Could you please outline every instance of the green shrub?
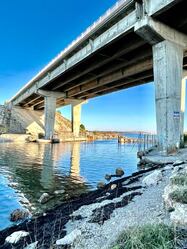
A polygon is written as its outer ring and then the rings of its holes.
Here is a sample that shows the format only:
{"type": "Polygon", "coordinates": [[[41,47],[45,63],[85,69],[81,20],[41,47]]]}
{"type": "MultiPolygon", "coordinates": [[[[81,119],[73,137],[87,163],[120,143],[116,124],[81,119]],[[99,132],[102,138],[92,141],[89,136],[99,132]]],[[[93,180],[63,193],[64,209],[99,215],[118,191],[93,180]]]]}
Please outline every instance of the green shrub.
{"type": "Polygon", "coordinates": [[[186,173],[184,174],[180,174],[175,176],[171,178],[171,183],[177,185],[184,185],[182,186],[187,185],[187,174],[186,173]]]}
{"type": "Polygon", "coordinates": [[[149,224],[151,225],[146,225],[142,227],[140,227],[132,228],[126,231],[121,235],[116,244],[111,248],[114,249],[174,249],[175,247],[175,237],[176,235],[173,228],[170,227],[163,224],[152,224],[154,225],[149,224]]]}
{"type": "Polygon", "coordinates": [[[1,125],[0,126],[0,134],[3,134],[7,132],[7,128],[5,126],[1,125]]]}
{"type": "Polygon", "coordinates": [[[184,144],[186,144],[187,142],[187,134],[184,134],[184,144]]]}
{"type": "Polygon", "coordinates": [[[171,193],[170,194],[170,198],[177,202],[184,203],[182,204],[187,204],[187,187],[183,187],[185,188],[182,188],[175,190],[171,193]]]}

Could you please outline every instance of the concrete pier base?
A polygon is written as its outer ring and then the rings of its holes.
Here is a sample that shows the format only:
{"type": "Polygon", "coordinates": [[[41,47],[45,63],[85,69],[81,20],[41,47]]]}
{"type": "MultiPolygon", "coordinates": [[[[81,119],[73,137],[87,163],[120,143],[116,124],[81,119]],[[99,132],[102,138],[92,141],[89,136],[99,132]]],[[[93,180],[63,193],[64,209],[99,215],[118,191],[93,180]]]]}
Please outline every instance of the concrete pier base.
{"type": "Polygon", "coordinates": [[[181,118],[181,94],[183,59],[183,47],[173,42],[166,40],[163,41],[153,46],[153,52],[154,74],[155,89],[156,107],[157,132],[159,143],[159,147],[167,154],[176,151],[180,147],[181,131],[181,123],[183,122],[183,118],[181,118]]]}

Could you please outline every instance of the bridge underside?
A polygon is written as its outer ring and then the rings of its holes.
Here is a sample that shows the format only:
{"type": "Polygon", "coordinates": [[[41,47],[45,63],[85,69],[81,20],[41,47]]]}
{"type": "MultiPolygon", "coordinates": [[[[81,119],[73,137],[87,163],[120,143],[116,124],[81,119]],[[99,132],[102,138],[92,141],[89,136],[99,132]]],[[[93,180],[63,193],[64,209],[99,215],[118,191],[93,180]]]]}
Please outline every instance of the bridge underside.
{"type": "Polygon", "coordinates": [[[85,100],[124,89],[154,81],[155,85],[155,92],[157,123],[157,132],[161,147],[166,151],[171,151],[178,148],[183,135],[184,111],[184,90],[183,86],[186,75],[184,74],[187,69],[187,21],[186,8],[187,2],[183,0],[129,0],[125,2],[125,9],[118,9],[119,12],[110,18],[102,25],[92,32],[86,34],[83,40],[79,40],[74,47],[58,57],[25,86],[13,99],[12,104],[36,110],[45,110],[46,138],[52,137],[54,128],[54,119],[56,107],[72,104],[73,130],[77,137],[79,131],[81,107],[85,100]]]}
{"type": "MultiPolygon", "coordinates": [[[[56,91],[65,93],[67,99],[76,99],[85,100],[106,94],[153,81],[153,63],[152,46],[148,44],[145,40],[139,37],[133,29],[119,37],[78,63],[47,84],[47,86],[42,88],[44,90],[56,91]]],[[[156,19],[183,33],[187,34],[187,26],[186,1],[181,1],[179,0],[178,3],[164,11],[157,12],[152,16],[156,19]]],[[[27,107],[32,107],[37,110],[44,109],[44,97],[34,93],[19,103],[20,106],[27,107]]],[[[57,107],[69,104],[67,100],[65,102],[64,98],[57,98],[57,107]]],[[[187,53],[185,53],[183,65],[185,70],[187,68],[187,53]]]]}

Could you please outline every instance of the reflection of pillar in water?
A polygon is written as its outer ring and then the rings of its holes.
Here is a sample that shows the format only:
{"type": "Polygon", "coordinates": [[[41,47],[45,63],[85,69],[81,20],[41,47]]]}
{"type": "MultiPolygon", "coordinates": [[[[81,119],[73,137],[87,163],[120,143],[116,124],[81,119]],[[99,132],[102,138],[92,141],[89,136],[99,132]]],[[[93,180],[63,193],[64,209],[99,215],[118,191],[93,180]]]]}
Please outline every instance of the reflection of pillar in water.
{"type": "Polygon", "coordinates": [[[84,182],[83,178],[80,175],[80,143],[76,142],[78,143],[74,143],[72,146],[71,163],[70,175],[74,180],[75,178],[76,182],[80,182],[80,183],[84,182]]]}
{"type": "Polygon", "coordinates": [[[51,144],[45,144],[45,146],[43,156],[43,166],[41,174],[41,179],[40,181],[42,186],[46,189],[47,189],[51,186],[53,186],[54,175],[53,174],[53,157],[52,153],[53,151],[52,149],[53,145],[51,144]]]}

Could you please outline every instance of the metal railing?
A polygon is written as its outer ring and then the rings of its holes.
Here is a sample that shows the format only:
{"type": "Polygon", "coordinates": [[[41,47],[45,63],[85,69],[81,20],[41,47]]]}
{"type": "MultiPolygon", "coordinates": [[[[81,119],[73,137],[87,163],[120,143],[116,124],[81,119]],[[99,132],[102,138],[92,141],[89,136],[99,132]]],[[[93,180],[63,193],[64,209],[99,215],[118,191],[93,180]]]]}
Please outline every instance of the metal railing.
{"type": "Polygon", "coordinates": [[[144,133],[140,133],[138,138],[140,139],[137,139],[141,142],[138,143],[138,151],[144,151],[144,152],[150,149],[155,146],[157,146],[158,142],[157,141],[157,135],[153,134],[144,133]]]}

